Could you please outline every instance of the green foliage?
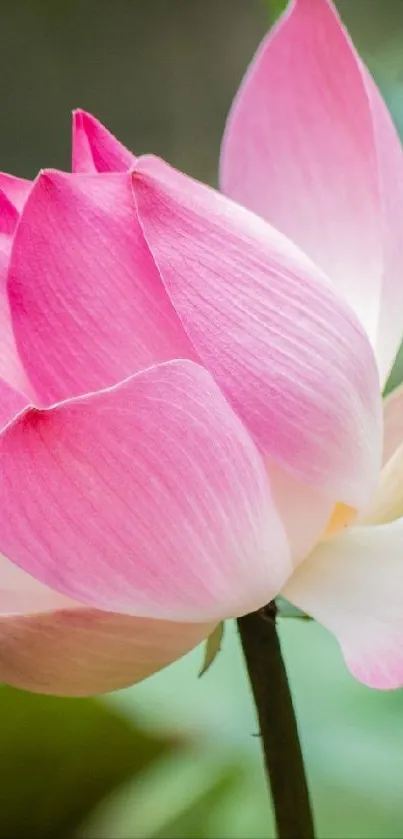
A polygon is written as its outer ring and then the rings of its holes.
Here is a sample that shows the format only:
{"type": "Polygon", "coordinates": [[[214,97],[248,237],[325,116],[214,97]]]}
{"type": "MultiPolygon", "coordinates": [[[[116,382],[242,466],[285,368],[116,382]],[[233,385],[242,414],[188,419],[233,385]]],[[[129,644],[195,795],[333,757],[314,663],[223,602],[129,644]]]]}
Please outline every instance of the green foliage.
{"type": "MultiPolygon", "coordinates": [[[[143,721],[157,730],[179,731],[193,741],[192,751],[179,749],[173,756],[154,764],[146,774],[135,779],[125,792],[119,790],[104,806],[79,839],[243,839],[271,839],[274,831],[263,770],[258,730],[235,626],[227,622],[224,648],[207,678],[198,679],[201,648],[147,681],[110,698],[114,705],[127,713],[142,714],[143,721]]],[[[403,819],[401,780],[403,768],[403,692],[378,693],[356,683],[347,671],[336,641],[314,621],[280,620],[280,632],[301,731],[317,818],[319,839],[401,839],[403,819]]]]}
{"type": "Polygon", "coordinates": [[[141,772],[163,754],[172,749],[173,741],[140,730],[133,719],[129,722],[101,703],[90,699],[63,699],[29,694],[2,686],[0,690],[0,787],[1,791],[0,828],[0,839],[65,839],[106,795],[115,789],[127,778],[141,772]]]}
{"type": "Polygon", "coordinates": [[[266,0],[266,7],[268,4],[269,14],[269,20],[271,24],[274,23],[284,10],[287,4],[287,0],[266,0]]]}
{"type": "Polygon", "coordinates": [[[279,595],[276,599],[276,604],[278,612],[278,617],[288,619],[307,620],[312,620],[311,616],[310,616],[299,609],[284,598],[279,595]]]}
{"type": "Polygon", "coordinates": [[[402,345],[397,356],[395,363],[390,375],[384,391],[385,395],[386,395],[393,390],[403,382],[403,345],[402,345]]]}
{"type": "MultiPolygon", "coordinates": [[[[223,810],[237,792],[244,789],[244,780],[249,768],[242,765],[238,758],[228,758],[225,748],[221,755],[199,746],[179,751],[173,756],[153,765],[149,771],[142,776],[138,776],[109,799],[95,814],[80,833],[80,839],[153,839],[209,839],[213,836],[225,836],[227,817],[223,823],[223,810]]],[[[227,820],[231,831],[231,819],[227,820]]]]}

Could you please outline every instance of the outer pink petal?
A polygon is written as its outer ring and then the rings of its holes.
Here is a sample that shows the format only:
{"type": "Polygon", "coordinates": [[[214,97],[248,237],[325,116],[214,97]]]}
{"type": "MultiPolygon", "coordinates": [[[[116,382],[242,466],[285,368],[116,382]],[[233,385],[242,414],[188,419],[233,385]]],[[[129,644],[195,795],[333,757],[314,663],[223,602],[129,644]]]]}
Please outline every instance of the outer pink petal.
{"type": "Polygon", "coordinates": [[[204,622],[246,612],[267,602],[284,582],[291,568],[284,532],[270,496],[265,468],[253,443],[206,370],[191,362],[179,361],[151,368],[111,389],[64,403],[46,411],[28,410],[2,436],[0,446],[2,477],[0,488],[0,549],[15,563],[52,588],[87,605],[147,617],[204,622]]]}
{"type": "Polygon", "coordinates": [[[403,686],[403,518],[390,524],[373,527],[354,528],[345,535],[320,545],[313,553],[296,571],[283,591],[285,597],[314,617],[336,635],[342,648],[348,667],[357,679],[373,688],[390,689],[403,686]]]}
{"type": "Polygon", "coordinates": [[[85,392],[111,385],[148,365],[175,357],[191,357],[194,353],[163,287],[139,225],[133,201],[130,176],[125,174],[70,175],[59,172],[44,172],[37,180],[26,204],[15,236],[9,271],[8,288],[14,330],[20,356],[36,391],[39,403],[44,405],[85,392]]]}
{"type": "Polygon", "coordinates": [[[386,464],[403,441],[403,385],[400,385],[385,398],[384,403],[384,434],[383,457],[383,464],[386,464]]]}
{"type": "Polygon", "coordinates": [[[0,619],[0,680],[27,690],[43,693],[74,696],[97,694],[119,689],[139,681],[189,651],[212,631],[214,625],[202,624],[187,624],[135,618],[90,609],[74,609],[27,617],[0,619]]]}
{"type": "Polygon", "coordinates": [[[363,66],[331,3],[326,0],[294,0],[276,28],[262,43],[235,100],[225,132],[221,164],[221,181],[224,191],[257,212],[300,245],[328,274],[360,317],[377,352],[382,380],[386,377],[399,344],[403,328],[403,284],[399,281],[403,240],[401,220],[403,208],[403,155],[394,127],[374,83],[363,66]]]}
{"type": "Polygon", "coordinates": [[[123,172],[129,170],[136,161],[136,157],[127,149],[92,115],[79,109],[73,112],[72,141],[72,171],[81,173],[100,172],[123,172]]]}
{"type": "Polygon", "coordinates": [[[380,459],[380,401],[378,375],[369,343],[350,309],[339,299],[314,265],[290,242],[261,219],[212,190],[178,174],[161,162],[143,158],[134,175],[134,187],[141,223],[164,284],[196,350],[253,435],[265,455],[289,469],[320,492],[357,507],[366,501],[376,482],[380,459]]]}
{"type": "Polygon", "coordinates": [[[0,173],[0,189],[7,197],[18,211],[21,212],[31,188],[31,181],[5,173],[0,173]]]}

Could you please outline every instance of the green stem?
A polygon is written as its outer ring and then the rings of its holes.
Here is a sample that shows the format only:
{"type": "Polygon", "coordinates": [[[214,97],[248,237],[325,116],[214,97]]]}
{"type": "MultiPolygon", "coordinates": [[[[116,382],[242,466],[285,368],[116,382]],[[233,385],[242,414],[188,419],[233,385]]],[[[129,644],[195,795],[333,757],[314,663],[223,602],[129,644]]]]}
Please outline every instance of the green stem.
{"type": "Polygon", "coordinates": [[[293,704],[276,628],[276,607],[274,601],[264,609],[237,619],[243,650],[257,711],[266,768],[274,806],[278,839],[314,839],[314,827],[302,754],[293,704]]]}

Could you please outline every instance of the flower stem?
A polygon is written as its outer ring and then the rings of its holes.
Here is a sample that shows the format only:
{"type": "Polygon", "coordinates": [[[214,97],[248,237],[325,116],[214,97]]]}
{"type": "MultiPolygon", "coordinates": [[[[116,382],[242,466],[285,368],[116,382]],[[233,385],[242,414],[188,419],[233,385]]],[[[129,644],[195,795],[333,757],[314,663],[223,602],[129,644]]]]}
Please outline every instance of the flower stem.
{"type": "Polygon", "coordinates": [[[278,839],[314,839],[314,827],[302,754],[291,694],[276,628],[276,604],[272,602],[262,610],[238,619],[238,627],[258,716],[266,769],[274,807],[278,839]]]}

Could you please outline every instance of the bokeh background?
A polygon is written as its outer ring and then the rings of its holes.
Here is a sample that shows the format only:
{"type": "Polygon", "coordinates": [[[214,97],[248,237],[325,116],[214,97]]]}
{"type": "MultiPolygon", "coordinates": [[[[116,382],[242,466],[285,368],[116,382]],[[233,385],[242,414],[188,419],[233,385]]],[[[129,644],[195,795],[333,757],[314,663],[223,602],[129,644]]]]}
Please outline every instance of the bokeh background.
{"type": "MultiPolygon", "coordinates": [[[[198,680],[203,651],[199,649],[166,671],[133,688],[98,700],[68,700],[34,696],[0,687],[0,839],[240,839],[256,839],[273,836],[273,823],[264,783],[256,723],[234,628],[228,625],[222,653],[209,672],[198,680]]],[[[135,152],[157,152],[187,172],[215,184],[220,141],[226,113],[248,61],[282,2],[277,0],[125,0],[0,0],[1,24],[0,72],[2,119],[0,139],[0,168],[32,178],[43,165],[69,169],[71,108],[80,106],[93,112],[135,152]]],[[[281,636],[295,699],[314,802],[320,839],[400,839],[403,835],[403,693],[378,694],[355,683],[346,671],[335,642],[316,624],[288,619],[281,623],[281,636]]],[[[340,0],[338,7],[356,43],[380,85],[399,128],[403,132],[403,0],[340,0]]],[[[403,379],[403,360],[396,366],[390,385],[403,379]]]]}

